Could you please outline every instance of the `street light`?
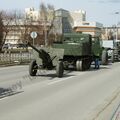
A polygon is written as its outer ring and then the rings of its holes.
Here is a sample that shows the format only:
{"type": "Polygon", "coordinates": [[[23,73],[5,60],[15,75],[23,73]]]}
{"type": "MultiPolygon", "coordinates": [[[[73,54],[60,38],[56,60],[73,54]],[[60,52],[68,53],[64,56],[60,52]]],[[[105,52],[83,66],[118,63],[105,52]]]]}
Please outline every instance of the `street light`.
{"type": "MultiPolygon", "coordinates": [[[[118,39],[118,34],[117,23],[117,19],[116,22],[116,43],[118,39]]],[[[118,13],[120,12],[115,12],[116,15],[120,14],[118,13]]],[[[117,18],[117,17],[116,16],[116,18],[117,18]]]]}

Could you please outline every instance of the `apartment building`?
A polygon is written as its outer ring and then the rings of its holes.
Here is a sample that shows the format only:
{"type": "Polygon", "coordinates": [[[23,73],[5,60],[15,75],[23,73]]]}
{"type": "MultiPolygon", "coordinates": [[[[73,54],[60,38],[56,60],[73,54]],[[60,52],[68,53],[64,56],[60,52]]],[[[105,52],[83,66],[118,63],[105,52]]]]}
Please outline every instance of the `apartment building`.
{"type": "Polygon", "coordinates": [[[71,24],[72,20],[71,22],[71,17],[69,11],[63,9],[59,9],[55,11],[55,15],[54,26],[54,31],[56,34],[60,34],[72,32],[73,31],[72,28],[71,24]]]}
{"type": "Polygon", "coordinates": [[[71,11],[70,14],[73,20],[72,26],[74,27],[74,26],[78,25],[79,22],[86,21],[86,11],[82,10],[78,10],[74,11],[71,11]]]}
{"type": "Polygon", "coordinates": [[[32,6],[31,8],[25,8],[25,18],[33,21],[38,21],[39,19],[39,11],[35,10],[32,6]]]}
{"type": "Polygon", "coordinates": [[[63,23],[63,25],[64,27],[60,29],[64,32],[63,33],[67,32],[71,32],[72,31],[70,27],[71,26],[74,31],[77,32],[83,33],[90,34],[94,37],[96,36],[101,37],[102,32],[101,28],[102,30],[103,25],[101,23],[95,22],[90,22],[86,20],[86,11],[82,10],[79,10],[70,12],[66,10],[62,9],[58,9],[56,12],[57,19],[59,19],[58,22],[59,20],[58,24],[55,25],[59,27],[58,28],[62,27],[63,26],[59,23],[63,23]],[[64,18],[63,19],[63,21],[60,20],[60,17],[64,18]]]}
{"type": "Polygon", "coordinates": [[[101,37],[102,32],[103,24],[97,22],[93,22],[83,21],[82,22],[78,22],[78,23],[74,25],[74,30],[77,32],[83,33],[90,34],[94,37],[101,37]]]}
{"type": "MultiPolygon", "coordinates": [[[[16,24],[16,21],[13,21],[8,24],[10,25],[5,25],[5,30],[6,28],[7,34],[5,31],[4,33],[5,39],[5,43],[17,44],[22,43],[26,41],[32,42],[32,37],[31,39],[30,33],[34,31],[37,32],[38,35],[36,39],[35,38],[35,43],[38,44],[44,44],[44,37],[43,39],[44,33],[44,26],[38,22],[36,21],[37,22],[33,21],[35,22],[32,21],[32,22],[28,20],[19,20],[19,24],[16,24]]],[[[5,22],[4,20],[4,25],[5,23],[5,22]]]]}

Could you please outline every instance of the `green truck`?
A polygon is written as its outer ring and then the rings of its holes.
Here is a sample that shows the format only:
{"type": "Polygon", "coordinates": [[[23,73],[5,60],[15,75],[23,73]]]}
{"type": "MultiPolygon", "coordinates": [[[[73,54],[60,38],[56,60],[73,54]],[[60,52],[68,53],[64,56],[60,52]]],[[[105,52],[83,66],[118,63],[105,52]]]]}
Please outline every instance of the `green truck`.
{"type": "Polygon", "coordinates": [[[106,65],[108,63],[108,59],[107,50],[103,48],[102,49],[101,42],[98,38],[92,38],[92,36],[88,34],[74,33],[65,33],[63,36],[63,37],[60,43],[55,43],[53,44],[53,48],[57,48],[64,49],[64,53],[63,60],[62,60],[64,64],[64,68],[68,68],[69,65],[71,65],[75,67],[78,71],[82,71],[86,70],[90,68],[92,62],[95,61],[96,58],[100,59],[102,64],[106,65]]]}
{"type": "Polygon", "coordinates": [[[71,65],[75,67],[76,67],[77,70],[82,70],[80,71],[84,70],[89,69],[89,68],[91,64],[92,58],[91,54],[92,56],[92,39],[90,35],[75,33],[67,33],[65,34],[64,34],[62,39],[60,43],[55,43],[53,44],[53,48],[59,48],[64,49],[64,53],[63,60],[62,60],[64,64],[64,68],[66,69],[71,65]]]}

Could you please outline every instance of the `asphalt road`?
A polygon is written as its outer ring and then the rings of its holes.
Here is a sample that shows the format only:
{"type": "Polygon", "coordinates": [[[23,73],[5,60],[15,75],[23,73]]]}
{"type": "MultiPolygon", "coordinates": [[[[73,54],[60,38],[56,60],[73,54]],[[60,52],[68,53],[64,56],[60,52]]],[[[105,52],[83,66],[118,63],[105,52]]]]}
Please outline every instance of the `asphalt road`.
{"type": "Polygon", "coordinates": [[[99,110],[99,106],[101,106],[105,101],[107,99],[112,95],[114,91],[120,87],[120,76],[119,78],[120,70],[120,63],[114,63],[113,65],[103,66],[102,66],[100,70],[96,70],[92,69],[89,71],[84,72],[70,71],[65,71],[65,74],[63,78],[56,78],[55,73],[55,71],[39,71],[37,76],[35,77],[30,77],[28,74],[28,66],[19,66],[0,68],[0,88],[3,92],[0,93],[1,96],[0,101],[0,120],[82,120],[87,119],[88,116],[93,112],[99,110]]]}

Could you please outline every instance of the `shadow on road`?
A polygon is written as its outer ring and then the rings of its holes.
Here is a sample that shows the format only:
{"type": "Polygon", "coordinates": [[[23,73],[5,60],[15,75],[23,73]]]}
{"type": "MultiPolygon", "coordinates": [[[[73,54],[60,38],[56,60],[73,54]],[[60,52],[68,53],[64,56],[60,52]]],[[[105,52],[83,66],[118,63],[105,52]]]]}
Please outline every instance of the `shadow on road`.
{"type": "MultiPolygon", "coordinates": [[[[39,80],[37,79],[41,80],[40,79],[44,80],[46,78],[48,80],[52,80],[56,78],[57,78],[55,70],[40,70],[38,71],[36,76],[29,76],[29,75],[25,77],[25,79],[33,81],[34,80],[39,80]]],[[[70,68],[66,70],[64,70],[64,74],[62,78],[68,78],[66,77],[76,76],[73,74],[69,74],[76,71],[77,72],[91,72],[98,71],[102,69],[107,69],[105,70],[110,69],[112,69],[109,67],[113,64],[109,64],[107,65],[103,65],[105,66],[101,65],[100,68],[101,69],[94,69],[94,65],[91,65],[91,68],[87,70],[83,71],[78,71],[74,68],[70,68]]]]}
{"type": "Polygon", "coordinates": [[[2,98],[14,95],[24,92],[22,91],[14,91],[10,88],[0,88],[0,99],[2,99],[2,98]]]}
{"type": "MultiPolygon", "coordinates": [[[[57,77],[55,72],[53,73],[49,73],[49,71],[43,74],[39,73],[37,73],[39,74],[34,77],[48,77],[50,81],[51,80],[52,80],[57,77]]],[[[70,72],[71,74],[72,70],[66,70],[65,69],[64,74],[62,78],[67,77],[73,76],[74,75],[69,75],[70,72]]]]}

